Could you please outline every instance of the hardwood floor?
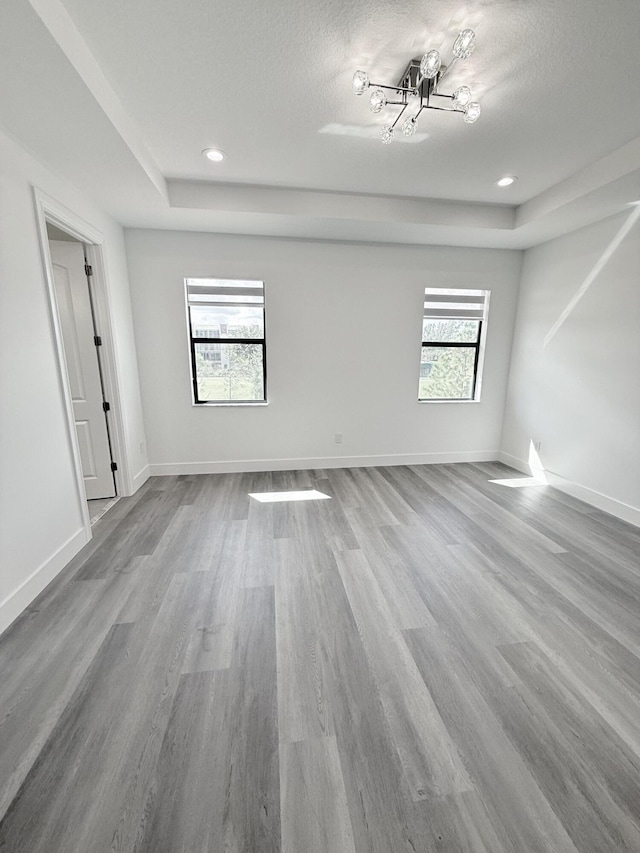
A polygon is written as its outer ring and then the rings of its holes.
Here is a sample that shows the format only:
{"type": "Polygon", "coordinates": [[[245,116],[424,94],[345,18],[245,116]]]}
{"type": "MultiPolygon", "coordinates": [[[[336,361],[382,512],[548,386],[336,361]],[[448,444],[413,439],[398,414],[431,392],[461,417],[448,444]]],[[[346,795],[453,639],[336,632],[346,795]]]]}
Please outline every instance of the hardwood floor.
{"type": "Polygon", "coordinates": [[[93,527],[97,522],[119,499],[118,497],[111,497],[113,498],[94,499],[88,500],[87,503],[90,521],[90,522],[93,527]]]}
{"type": "Polygon", "coordinates": [[[121,499],[94,527],[94,538],[0,640],[0,850],[12,853],[206,853],[615,853],[640,849],[640,531],[548,487],[507,488],[490,480],[522,476],[498,463],[154,478],[133,498],[121,499]],[[332,501],[258,504],[248,492],[309,488],[331,495],[332,501]]]}

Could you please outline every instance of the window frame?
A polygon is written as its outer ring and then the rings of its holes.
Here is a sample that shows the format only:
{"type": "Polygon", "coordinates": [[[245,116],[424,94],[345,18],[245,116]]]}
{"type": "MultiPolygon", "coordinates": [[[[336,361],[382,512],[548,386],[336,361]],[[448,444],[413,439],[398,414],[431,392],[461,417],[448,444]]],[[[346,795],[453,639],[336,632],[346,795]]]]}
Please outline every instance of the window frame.
{"type": "MultiPolygon", "coordinates": [[[[468,295],[472,299],[482,293],[482,317],[465,317],[461,314],[457,317],[429,316],[423,306],[423,312],[421,328],[421,353],[420,364],[422,364],[422,351],[424,347],[449,349],[456,348],[475,349],[471,395],[467,397],[441,397],[423,398],[418,396],[418,403],[465,403],[480,402],[480,397],[485,340],[491,291],[487,289],[471,288],[441,288],[425,287],[423,294],[423,303],[428,300],[429,295],[437,294],[441,296],[449,295],[458,297],[468,295]],[[471,319],[478,322],[478,329],[475,341],[441,341],[423,340],[425,319],[471,319]]],[[[418,394],[420,394],[420,376],[418,394]]]]}
{"type": "Polygon", "coordinates": [[[264,281],[256,279],[223,279],[205,276],[185,278],[185,302],[190,361],[192,396],[193,406],[264,406],[268,404],[267,395],[266,323],[266,290],[264,281]],[[192,304],[189,300],[189,283],[208,282],[231,288],[236,283],[250,282],[262,285],[262,304],[261,302],[263,336],[259,338],[249,337],[194,336],[191,318],[191,310],[192,304]],[[260,345],[262,349],[262,369],[263,395],[262,399],[252,400],[233,399],[205,400],[199,399],[196,351],[196,344],[241,344],[260,345]]]}

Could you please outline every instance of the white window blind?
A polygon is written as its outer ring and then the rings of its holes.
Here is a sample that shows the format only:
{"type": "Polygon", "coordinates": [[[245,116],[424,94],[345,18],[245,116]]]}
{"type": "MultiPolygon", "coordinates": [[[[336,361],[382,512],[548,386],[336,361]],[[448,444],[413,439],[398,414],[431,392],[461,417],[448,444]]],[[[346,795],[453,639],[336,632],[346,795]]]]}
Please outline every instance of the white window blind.
{"type": "Polygon", "coordinates": [[[480,320],[484,319],[488,298],[488,291],[481,290],[455,291],[448,291],[444,289],[433,289],[425,288],[424,317],[433,319],[437,318],[462,320],[469,319],[475,319],[480,320]]]}
{"type": "Polygon", "coordinates": [[[210,306],[241,307],[251,305],[264,305],[264,287],[263,282],[255,281],[244,281],[224,282],[212,281],[196,282],[187,278],[187,296],[189,305],[198,306],[210,306]]]}

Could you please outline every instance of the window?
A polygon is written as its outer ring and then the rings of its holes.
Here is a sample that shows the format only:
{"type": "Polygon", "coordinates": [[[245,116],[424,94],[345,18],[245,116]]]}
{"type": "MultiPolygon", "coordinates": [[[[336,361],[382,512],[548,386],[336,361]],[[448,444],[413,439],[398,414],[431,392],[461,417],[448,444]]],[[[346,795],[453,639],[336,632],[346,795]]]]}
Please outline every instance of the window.
{"type": "Polygon", "coordinates": [[[485,290],[462,290],[425,288],[418,401],[458,401],[479,400],[481,364],[490,292],[485,290]]]}
{"type": "Polygon", "coordinates": [[[185,279],[194,404],[266,402],[266,360],[265,335],[264,284],[258,281],[219,280],[215,279],[185,279]]]}

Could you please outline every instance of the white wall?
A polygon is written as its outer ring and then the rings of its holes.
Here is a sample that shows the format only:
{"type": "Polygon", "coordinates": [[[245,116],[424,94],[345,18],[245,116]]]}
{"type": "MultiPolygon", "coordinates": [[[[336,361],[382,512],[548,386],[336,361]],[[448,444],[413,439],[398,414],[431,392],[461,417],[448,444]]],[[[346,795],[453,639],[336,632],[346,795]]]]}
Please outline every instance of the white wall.
{"type": "Polygon", "coordinates": [[[96,209],[80,192],[63,183],[6,137],[0,134],[0,631],[24,609],[85,542],[82,514],[76,487],[69,434],[66,421],[37,230],[32,183],[103,233],[116,342],[118,375],[124,407],[125,439],[134,469],[145,469],[146,461],[139,451],[140,443],[145,441],[140,401],[122,229],[96,209]]]}
{"type": "Polygon", "coordinates": [[[503,459],[526,470],[531,440],[541,441],[540,458],[550,482],[601,508],[639,525],[640,521],[640,225],[638,208],[630,207],[619,215],[525,252],[502,443],[503,459]],[[544,344],[566,307],[585,284],[586,291],[562,324],[544,344]],[[594,279],[598,264],[607,261],[594,279]]]}
{"type": "Polygon", "coordinates": [[[151,473],[388,463],[495,458],[499,447],[511,339],[522,253],[496,250],[358,245],[127,229],[126,239],[151,473]],[[261,278],[266,282],[268,407],[193,407],[191,397],[183,277],[261,278]],[[482,399],[479,403],[417,404],[417,391],[423,293],[425,286],[489,288],[492,292],[482,399]],[[344,434],[343,445],[333,442],[336,431],[344,434]]]}

